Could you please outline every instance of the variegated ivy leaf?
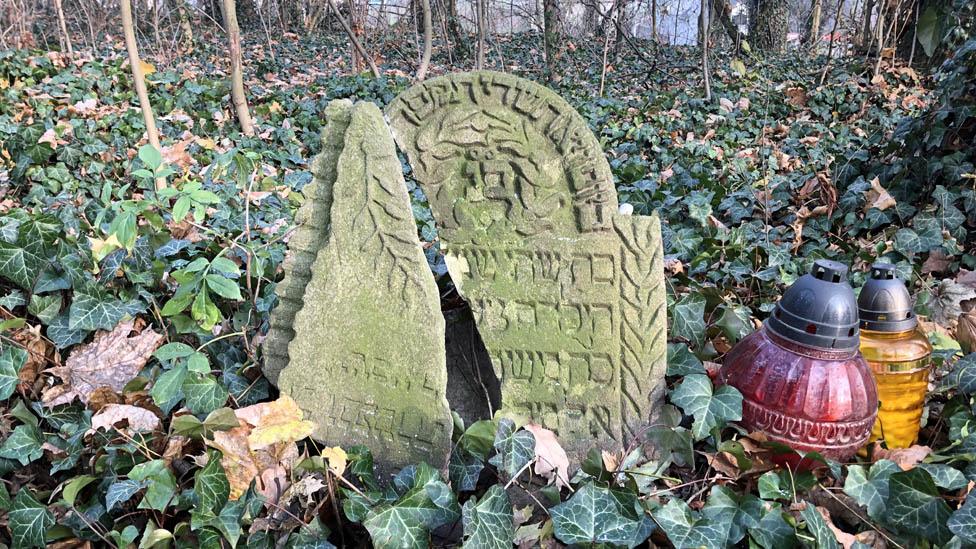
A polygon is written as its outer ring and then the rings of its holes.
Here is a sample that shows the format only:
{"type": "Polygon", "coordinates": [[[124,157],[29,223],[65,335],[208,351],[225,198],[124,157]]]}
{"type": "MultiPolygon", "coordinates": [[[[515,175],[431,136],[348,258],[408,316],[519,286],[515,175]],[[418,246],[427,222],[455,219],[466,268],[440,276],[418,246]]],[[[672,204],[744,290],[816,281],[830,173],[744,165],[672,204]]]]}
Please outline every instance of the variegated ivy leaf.
{"type": "Polygon", "coordinates": [[[488,461],[510,477],[519,473],[525,465],[531,461],[535,454],[535,439],[531,432],[524,430],[517,430],[514,422],[510,419],[506,418],[500,420],[495,436],[494,445],[496,454],[488,461]]]}
{"type": "Polygon", "coordinates": [[[19,381],[19,373],[26,361],[27,357],[27,352],[25,349],[6,343],[0,344],[0,400],[9,398],[13,393],[19,381]]]}
{"type": "Polygon", "coordinates": [[[394,488],[399,497],[393,502],[380,504],[368,512],[363,524],[369,532],[374,546],[378,548],[418,548],[427,547],[431,530],[458,519],[460,512],[456,497],[440,478],[438,472],[427,464],[423,463],[418,466],[409,466],[401,471],[394,479],[394,488]]]}
{"type": "Polygon", "coordinates": [[[858,503],[866,508],[870,517],[878,520],[883,516],[888,496],[888,480],[892,474],[901,471],[900,466],[889,460],[879,460],[869,468],[859,465],[852,465],[848,467],[848,474],[844,487],[844,492],[858,503]]]}
{"type": "Polygon", "coordinates": [[[513,509],[506,492],[502,486],[496,484],[490,487],[483,497],[479,500],[474,496],[466,502],[462,509],[462,519],[464,534],[463,547],[473,549],[508,549],[512,547],[515,534],[514,525],[513,509]]]}
{"type": "Polygon", "coordinates": [[[576,544],[588,546],[602,543],[629,547],[633,547],[643,542],[654,529],[653,523],[644,511],[633,492],[613,491],[590,482],[575,492],[569,500],[550,509],[555,537],[566,544],[576,544]]]}
{"type": "Polygon", "coordinates": [[[889,491],[885,516],[885,521],[905,534],[925,539],[940,545],[947,543],[953,535],[946,524],[952,512],[945,500],[941,498],[931,476],[922,469],[916,468],[908,471],[896,472],[889,477],[888,484],[889,491]]]}
{"type": "Polygon", "coordinates": [[[55,517],[49,510],[32,495],[26,487],[22,487],[13,502],[7,516],[8,525],[14,547],[43,547],[45,543],[45,532],[55,524],[55,517]]]}
{"type": "Polygon", "coordinates": [[[732,517],[727,515],[708,518],[690,509],[684,501],[672,499],[663,507],[654,513],[655,519],[676,549],[688,549],[704,547],[710,549],[721,549],[727,546],[725,542],[732,524],[732,517]]]}
{"type": "Polygon", "coordinates": [[[727,421],[741,420],[742,406],[742,395],[736,388],[726,385],[713,389],[712,381],[705,375],[697,374],[685,376],[680,385],[671,394],[671,401],[683,409],[685,413],[692,416],[694,420],[692,431],[696,440],[701,440],[709,436],[713,429],[723,427],[727,421]]]}

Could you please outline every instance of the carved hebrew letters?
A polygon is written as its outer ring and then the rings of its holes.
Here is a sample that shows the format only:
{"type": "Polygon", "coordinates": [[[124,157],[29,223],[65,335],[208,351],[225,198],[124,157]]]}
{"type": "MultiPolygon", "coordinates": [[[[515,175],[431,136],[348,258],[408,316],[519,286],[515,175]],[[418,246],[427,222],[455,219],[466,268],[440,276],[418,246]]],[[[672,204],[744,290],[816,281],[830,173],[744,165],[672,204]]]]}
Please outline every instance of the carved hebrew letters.
{"type": "Polygon", "coordinates": [[[416,235],[416,227],[393,140],[378,108],[371,103],[345,104],[348,123],[342,134],[341,153],[318,162],[335,162],[326,236],[315,258],[300,309],[294,315],[294,336],[288,345],[288,366],[279,374],[279,388],[292,396],[318,426],[313,436],[327,444],[370,446],[381,472],[423,461],[442,467],[450,450],[451,418],[446,399],[446,379],[444,325],[437,288],[416,235]]]}
{"type": "Polygon", "coordinates": [[[386,110],[395,135],[431,205],[452,280],[469,303],[501,384],[503,412],[528,417],[557,432],[567,450],[581,458],[596,439],[605,443],[627,443],[652,417],[663,392],[666,349],[666,319],[660,227],[657,217],[620,216],[611,172],[597,141],[576,111],[551,91],[535,83],[498,73],[476,72],[433,79],[405,91],[386,110]]]}

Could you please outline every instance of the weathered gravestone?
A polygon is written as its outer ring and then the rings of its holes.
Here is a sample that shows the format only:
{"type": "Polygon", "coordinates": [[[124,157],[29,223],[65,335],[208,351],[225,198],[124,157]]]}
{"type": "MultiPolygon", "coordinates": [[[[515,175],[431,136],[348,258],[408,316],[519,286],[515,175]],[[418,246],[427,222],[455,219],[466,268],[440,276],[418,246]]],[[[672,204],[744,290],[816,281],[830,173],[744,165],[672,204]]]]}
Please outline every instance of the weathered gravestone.
{"type": "MultiPolygon", "coordinates": [[[[331,192],[319,187],[310,191],[308,211],[303,228],[314,228],[320,236],[303,236],[320,244],[292,324],[294,332],[287,349],[287,365],[277,378],[280,390],[292,396],[318,426],[312,436],[328,444],[369,446],[375,457],[377,466],[383,473],[421,460],[442,468],[450,451],[452,422],[446,399],[444,320],[440,311],[438,291],[417,237],[416,227],[392,137],[379,109],[371,103],[332,102],[330,109],[338,123],[329,128],[324,152],[316,164],[316,186],[327,186],[333,173],[331,192]]],[[[303,241],[298,243],[300,251],[315,248],[303,241]]],[[[302,275],[296,270],[289,274],[297,281],[302,275]]],[[[308,258],[294,260],[293,267],[308,258]]]]}
{"type": "Polygon", "coordinates": [[[620,215],[610,168],[598,143],[578,113],[555,93],[535,83],[500,73],[478,72],[436,78],[408,89],[388,107],[387,114],[399,145],[407,154],[417,180],[429,199],[453,281],[469,303],[501,384],[503,412],[528,417],[557,432],[567,450],[579,460],[593,443],[628,443],[653,417],[663,394],[666,363],[666,308],[659,218],[620,215]]]}

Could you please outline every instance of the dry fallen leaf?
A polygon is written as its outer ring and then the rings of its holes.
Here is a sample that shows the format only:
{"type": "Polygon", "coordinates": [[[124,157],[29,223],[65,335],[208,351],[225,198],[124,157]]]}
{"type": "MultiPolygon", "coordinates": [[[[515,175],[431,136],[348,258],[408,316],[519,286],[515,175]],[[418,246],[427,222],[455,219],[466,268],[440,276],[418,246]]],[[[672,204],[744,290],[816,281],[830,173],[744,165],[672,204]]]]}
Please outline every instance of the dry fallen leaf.
{"type": "Polygon", "coordinates": [[[130,434],[134,431],[153,431],[161,427],[160,419],[151,411],[135,406],[123,404],[107,404],[97,413],[91,417],[91,428],[87,434],[92,434],[101,429],[109,430],[121,422],[126,421],[128,425],[128,429],[119,429],[123,432],[130,434]]]}
{"type": "Polygon", "coordinates": [[[275,504],[289,486],[288,473],[297,461],[299,453],[296,441],[308,436],[314,427],[311,422],[302,420],[302,412],[290,397],[284,395],[276,401],[261,403],[236,410],[235,415],[240,422],[239,426],[228,431],[214,432],[214,440],[207,444],[221,451],[221,461],[230,485],[230,498],[235,501],[247,490],[253,480],[257,478],[257,489],[271,505],[275,504]]]}
{"type": "Polygon", "coordinates": [[[922,274],[939,273],[946,271],[952,264],[952,257],[948,255],[941,249],[938,248],[931,251],[928,257],[923,264],[921,270],[922,274]]]}
{"type": "Polygon", "coordinates": [[[901,448],[892,450],[876,447],[872,455],[872,460],[877,461],[881,459],[887,459],[894,462],[904,471],[910,470],[932,453],[932,449],[927,446],[915,445],[908,448],[901,448]]]}
{"type": "Polygon", "coordinates": [[[551,480],[555,477],[557,487],[560,488],[569,486],[569,462],[567,454],[558,442],[554,432],[532,423],[528,423],[524,428],[535,436],[535,455],[537,459],[534,469],[535,473],[551,480]]]}
{"type": "Polygon", "coordinates": [[[28,394],[40,374],[44,369],[49,351],[53,350],[53,346],[40,334],[41,324],[35,326],[29,326],[16,330],[12,334],[13,340],[22,345],[27,352],[27,357],[25,362],[18,374],[20,391],[24,394],[28,394]]]}
{"type": "Polygon", "coordinates": [[[874,208],[882,211],[887,209],[896,205],[896,201],[887,190],[882,187],[878,177],[874,177],[871,181],[871,188],[865,192],[865,196],[866,200],[864,208],[865,213],[874,208]]]}
{"type": "Polygon", "coordinates": [[[302,419],[303,413],[294,400],[287,395],[282,395],[278,400],[254,405],[239,409],[235,411],[237,418],[248,423],[253,427],[248,437],[248,442],[252,450],[258,450],[280,442],[294,442],[308,437],[314,429],[314,423],[302,419]]]}
{"type": "Polygon", "coordinates": [[[321,453],[322,457],[326,458],[329,468],[334,475],[341,476],[344,472],[347,464],[348,454],[340,447],[337,446],[323,449],[321,453]]]}
{"type": "Polygon", "coordinates": [[[836,539],[845,549],[849,549],[858,541],[855,536],[836,527],[833,522],[828,511],[823,507],[818,506],[814,508],[823,518],[827,526],[833,533],[836,539]]]}
{"type": "Polygon", "coordinates": [[[88,403],[93,392],[100,387],[108,387],[117,392],[121,392],[124,386],[136,376],[163,340],[163,336],[150,328],[146,328],[136,336],[129,337],[134,324],[132,320],[118,324],[111,332],[98,332],[91,343],[81,346],[72,352],[64,365],[46,370],[61,378],[65,383],[46,389],[42,396],[42,404],[49,407],[69,403],[77,396],[83,403],[88,403]]]}
{"type": "Polygon", "coordinates": [[[956,328],[956,339],[965,355],[976,351],[976,310],[972,310],[959,316],[956,328]]]}

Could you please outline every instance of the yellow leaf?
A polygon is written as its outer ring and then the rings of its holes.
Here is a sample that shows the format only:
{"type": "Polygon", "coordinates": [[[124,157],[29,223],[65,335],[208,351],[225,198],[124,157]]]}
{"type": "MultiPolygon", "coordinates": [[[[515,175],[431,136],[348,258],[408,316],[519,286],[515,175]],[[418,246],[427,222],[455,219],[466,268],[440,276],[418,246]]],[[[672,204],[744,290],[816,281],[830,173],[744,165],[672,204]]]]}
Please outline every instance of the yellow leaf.
{"type": "Polygon", "coordinates": [[[150,75],[156,72],[154,65],[145,61],[140,59],[139,62],[144,76],[150,75]]]}
{"type": "Polygon", "coordinates": [[[744,76],[746,72],[746,68],[742,60],[738,59],[734,59],[730,64],[731,68],[740,76],[744,76]]]}
{"type": "Polygon", "coordinates": [[[337,447],[326,448],[322,450],[322,456],[327,459],[330,470],[337,476],[342,476],[345,470],[347,462],[347,454],[341,447],[335,446],[337,447]]]}
{"type": "Polygon", "coordinates": [[[99,262],[112,252],[123,247],[117,236],[113,233],[104,240],[92,237],[89,237],[93,257],[97,263],[99,262]]]}
{"type": "Polygon", "coordinates": [[[216,145],[213,139],[209,138],[202,138],[198,137],[195,142],[202,148],[209,150],[213,150],[216,145]]]}
{"type": "Polygon", "coordinates": [[[237,418],[251,425],[252,429],[248,436],[248,442],[251,449],[256,450],[264,448],[280,442],[295,442],[309,436],[315,428],[313,423],[302,419],[303,413],[293,399],[287,395],[282,395],[277,401],[257,404],[236,411],[237,418]]]}
{"type": "Polygon", "coordinates": [[[269,106],[268,109],[270,113],[279,113],[283,110],[281,106],[277,101],[273,101],[269,106]]]}

